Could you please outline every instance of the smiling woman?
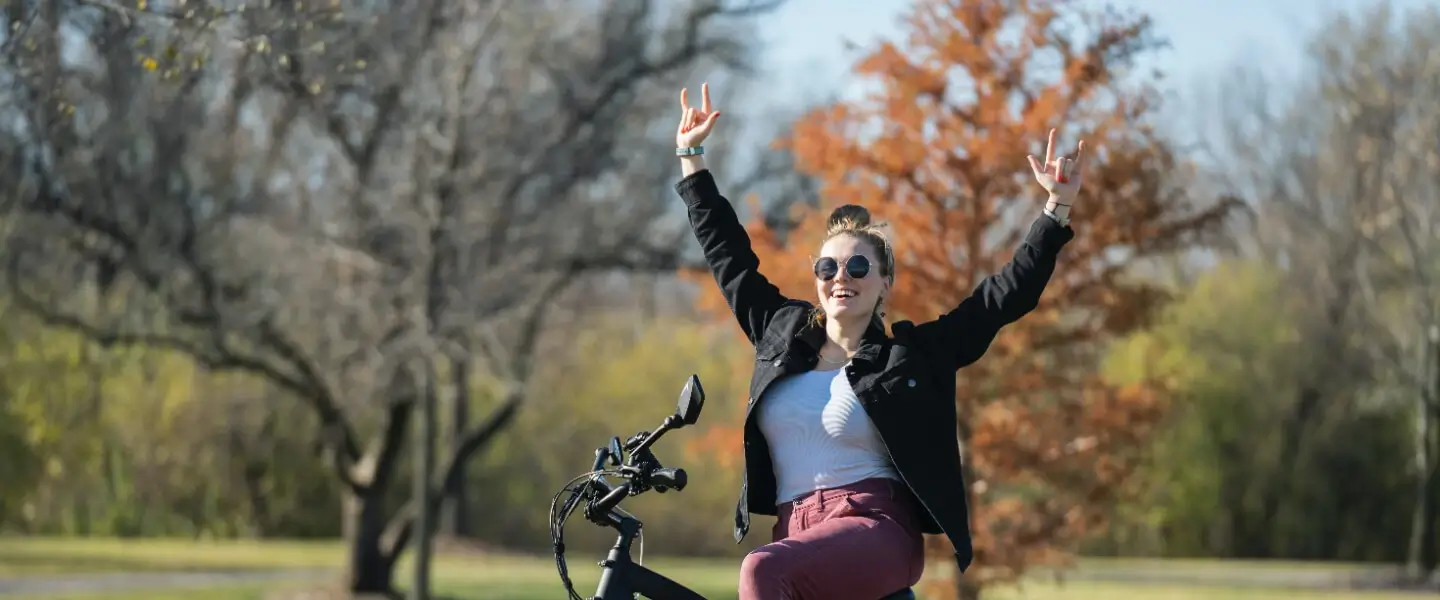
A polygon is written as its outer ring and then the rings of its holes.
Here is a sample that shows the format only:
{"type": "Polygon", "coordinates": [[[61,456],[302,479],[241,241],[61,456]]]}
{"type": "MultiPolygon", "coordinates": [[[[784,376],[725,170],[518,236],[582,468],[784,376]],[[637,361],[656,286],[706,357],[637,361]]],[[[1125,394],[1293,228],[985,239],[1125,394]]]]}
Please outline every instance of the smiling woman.
{"type": "Polygon", "coordinates": [[[925,568],[922,533],[945,534],[955,549],[955,560],[962,572],[972,560],[967,500],[956,434],[955,371],[980,359],[1001,328],[1035,308],[1063,247],[1072,237],[1068,214],[1080,187],[1080,158],[1056,157],[1054,130],[1043,162],[1030,156],[1036,180],[1050,196],[1012,260],[948,313],[926,323],[896,322],[888,333],[881,312],[895,277],[892,245],[862,206],[842,205],[830,216],[820,253],[814,264],[816,302],[788,298],[762,274],[748,234],[705,166],[703,145],[721,115],[712,107],[707,84],[699,110],[688,105],[687,92],[681,91],[682,115],[676,139],[684,177],[675,188],[685,202],[691,226],[722,294],[756,353],[743,436],[745,473],[734,517],[737,542],[748,533],[751,513],[777,517],[771,542],[748,554],[741,565],[739,593],[741,600],[909,597],[925,568]]]}
{"type": "MultiPolygon", "coordinates": [[[[865,317],[878,324],[883,317],[883,300],[894,280],[894,256],[892,246],[881,225],[872,224],[869,210],[857,205],[846,205],[838,208],[831,214],[821,252],[814,265],[818,303],[813,313],[814,324],[838,330],[839,323],[847,321],[865,322],[865,317]],[[827,315],[837,320],[834,326],[825,324],[827,315]],[[878,271],[878,277],[868,277],[872,271],[878,271]]],[[[822,350],[821,359],[834,364],[844,364],[845,360],[828,359],[822,350]]]]}

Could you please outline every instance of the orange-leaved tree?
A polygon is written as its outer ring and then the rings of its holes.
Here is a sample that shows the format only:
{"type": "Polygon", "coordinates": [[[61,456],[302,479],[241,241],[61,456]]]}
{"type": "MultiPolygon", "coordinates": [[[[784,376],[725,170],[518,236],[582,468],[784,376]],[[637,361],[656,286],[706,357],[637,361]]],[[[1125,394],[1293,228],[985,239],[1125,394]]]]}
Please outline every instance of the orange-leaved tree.
{"type": "MultiPolygon", "coordinates": [[[[957,306],[984,277],[1004,267],[1043,205],[1044,193],[1033,180],[1025,156],[1042,153],[1047,129],[1059,126],[1064,136],[1088,141],[1084,185],[1073,215],[1077,236],[1066,248],[1038,309],[1003,331],[982,360],[958,373],[958,428],[969,486],[977,560],[963,578],[940,577],[930,596],[976,598],[985,584],[1012,581],[1031,565],[1064,564],[1081,538],[1104,524],[1138,462],[1147,436],[1163,413],[1163,392],[1158,385],[1117,387],[1097,375],[1097,353],[1108,339],[1140,326],[1165,298],[1160,289],[1135,273],[1137,264],[1195,246],[1220,228],[1231,202],[1204,200],[1179,183],[1189,169],[1168,143],[1146,123],[1154,117],[1157,95],[1149,81],[1132,77],[1137,58],[1159,46],[1146,16],[1088,9],[1064,0],[919,0],[907,14],[904,43],[882,43],[856,64],[855,73],[871,84],[868,96],[818,109],[804,117],[781,142],[793,155],[798,169],[821,182],[821,205],[802,209],[790,231],[776,233],[757,220],[749,227],[766,274],[791,297],[812,299],[815,293],[809,267],[829,211],[840,204],[859,203],[894,228],[898,279],[887,303],[888,319],[929,320],[957,306]]],[[[936,556],[952,556],[942,536],[927,542],[936,556]]],[[[708,297],[716,314],[727,311],[716,293],[708,297]]]]}

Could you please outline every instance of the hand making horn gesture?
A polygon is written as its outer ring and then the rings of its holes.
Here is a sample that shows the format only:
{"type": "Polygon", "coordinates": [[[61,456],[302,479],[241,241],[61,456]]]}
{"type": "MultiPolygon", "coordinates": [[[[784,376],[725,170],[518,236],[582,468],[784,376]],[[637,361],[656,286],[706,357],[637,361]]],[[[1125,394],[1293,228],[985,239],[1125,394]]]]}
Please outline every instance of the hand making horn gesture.
{"type": "Polygon", "coordinates": [[[1037,182],[1050,194],[1050,203],[1068,208],[1076,197],[1081,186],[1084,161],[1085,141],[1080,141],[1073,158],[1055,155],[1057,130],[1050,129],[1043,165],[1033,154],[1027,157],[1037,182]]]}
{"type": "Polygon", "coordinates": [[[677,148],[694,148],[700,146],[711,132],[720,114],[718,110],[713,111],[707,82],[701,88],[702,100],[702,105],[700,109],[691,108],[688,103],[688,90],[682,88],[680,95],[680,102],[682,109],[682,116],[676,136],[677,148]]]}

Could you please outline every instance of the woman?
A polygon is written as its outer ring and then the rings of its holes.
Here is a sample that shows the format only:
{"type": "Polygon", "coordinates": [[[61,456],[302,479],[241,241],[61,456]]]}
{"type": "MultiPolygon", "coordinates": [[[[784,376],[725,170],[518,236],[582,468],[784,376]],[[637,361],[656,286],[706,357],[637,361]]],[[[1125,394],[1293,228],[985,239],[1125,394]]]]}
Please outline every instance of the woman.
{"type": "Polygon", "coordinates": [[[771,543],[754,550],[741,563],[740,599],[875,599],[916,584],[924,568],[922,533],[945,534],[952,543],[962,572],[973,559],[968,514],[956,432],[955,371],[980,359],[1002,327],[1034,309],[1053,271],[1059,251],[1073,236],[1067,213],[1079,189],[1084,142],[1073,160],[1054,156],[1055,132],[1051,130],[1044,163],[1028,156],[1035,178],[1050,196],[1009,265],[985,280],[956,309],[926,323],[896,322],[887,336],[881,317],[896,274],[892,244],[861,206],[841,206],[832,215],[814,267],[816,303],[786,298],[760,272],[748,235],[703,163],[703,143],[719,119],[705,85],[701,109],[689,108],[685,89],[681,91],[682,117],[676,139],[684,176],[676,188],[685,201],[691,225],[724,296],[757,353],[744,432],[745,475],[735,516],[737,543],[748,533],[750,513],[777,516],[771,543]]]}

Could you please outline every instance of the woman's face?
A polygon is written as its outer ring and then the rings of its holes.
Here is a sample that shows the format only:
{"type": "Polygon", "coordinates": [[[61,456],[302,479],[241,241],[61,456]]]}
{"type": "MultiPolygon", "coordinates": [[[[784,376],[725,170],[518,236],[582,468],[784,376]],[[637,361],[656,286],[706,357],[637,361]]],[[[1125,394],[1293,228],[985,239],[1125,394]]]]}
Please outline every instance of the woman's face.
{"type": "Polygon", "coordinates": [[[817,260],[833,259],[837,268],[832,270],[816,269],[825,272],[816,274],[816,285],[819,302],[827,318],[848,324],[868,322],[879,301],[888,288],[888,282],[881,272],[881,262],[873,246],[855,236],[842,234],[831,239],[823,245],[817,260]],[[869,266],[865,273],[851,273],[866,262],[869,266]],[[851,260],[858,255],[864,260],[851,260]],[[835,276],[825,279],[832,271],[835,276]]]}

